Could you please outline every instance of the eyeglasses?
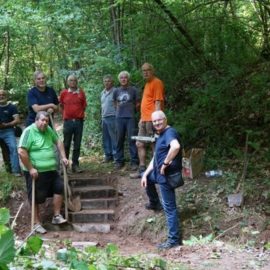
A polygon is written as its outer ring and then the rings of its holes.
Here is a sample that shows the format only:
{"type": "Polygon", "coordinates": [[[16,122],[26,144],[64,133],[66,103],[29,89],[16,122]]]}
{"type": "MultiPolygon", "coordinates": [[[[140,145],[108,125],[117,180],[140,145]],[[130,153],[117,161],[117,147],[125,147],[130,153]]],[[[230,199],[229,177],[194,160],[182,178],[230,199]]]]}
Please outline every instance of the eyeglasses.
{"type": "Polygon", "coordinates": [[[157,119],[152,121],[153,124],[156,124],[161,122],[166,118],[160,118],[162,119],[157,119]]]}

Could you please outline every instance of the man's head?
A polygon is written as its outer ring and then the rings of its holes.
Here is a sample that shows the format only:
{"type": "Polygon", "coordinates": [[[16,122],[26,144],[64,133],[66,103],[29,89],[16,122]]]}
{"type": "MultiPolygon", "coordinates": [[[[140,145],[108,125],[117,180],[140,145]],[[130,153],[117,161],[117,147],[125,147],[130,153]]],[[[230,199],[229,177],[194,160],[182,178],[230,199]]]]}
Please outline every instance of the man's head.
{"type": "Polygon", "coordinates": [[[107,76],[106,74],[103,78],[103,83],[106,90],[110,90],[112,88],[113,84],[113,78],[109,73],[107,76]]]}
{"type": "Polygon", "coordinates": [[[43,132],[47,129],[49,122],[49,114],[45,111],[39,111],[36,115],[35,119],[35,123],[38,129],[42,132],[43,132]]]}
{"type": "Polygon", "coordinates": [[[1,89],[0,90],[0,103],[1,105],[5,105],[7,102],[7,94],[5,90],[1,89]]]}
{"type": "Polygon", "coordinates": [[[77,79],[76,75],[72,74],[68,76],[67,81],[68,87],[72,90],[77,90],[78,83],[78,79],[77,79]]]}
{"type": "Polygon", "coordinates": [[[123,87],[127,87],[129,85],[130,73],[126,71],[121,71],[118,76],[118,80],[119,80],[121,86],[123,87]]]}
{"type": "Polygon", "coordinates": [[[146,81],[149,81],[153,79],[154,75],[154,67],[149,63],[144,63],[142,66],[142,70],[143,76],[146,81]]]}
{"type": "Polygon", "coordinates": [[[45,74],[41,71],[36,71],[35,73],[34,71],[33,77],[35,86],[41,90],[45,90],[46,86],[46,78],[45,74]]]}
{"type": "Polygon", "coordinates": [[[153,125],[153,126],[157,132],[157,133],[161,133],[167,126],[167,119],[165,113],[163,111],[159,110],[160,111],[155,111],[153,112],[151,117],[153,125]]]}

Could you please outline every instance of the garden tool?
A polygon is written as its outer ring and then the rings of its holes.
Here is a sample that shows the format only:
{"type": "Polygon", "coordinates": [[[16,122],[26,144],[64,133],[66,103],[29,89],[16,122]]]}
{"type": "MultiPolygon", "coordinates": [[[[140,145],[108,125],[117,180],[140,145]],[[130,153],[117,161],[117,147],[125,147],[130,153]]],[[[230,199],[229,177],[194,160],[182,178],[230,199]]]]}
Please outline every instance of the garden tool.
{"type": "Polygon", "coordinates": [[[32,178],[32,198],[31,213],[31,231],[35,230],[34,229],[35,215],[35,180],[36,179],[32,178]]]}

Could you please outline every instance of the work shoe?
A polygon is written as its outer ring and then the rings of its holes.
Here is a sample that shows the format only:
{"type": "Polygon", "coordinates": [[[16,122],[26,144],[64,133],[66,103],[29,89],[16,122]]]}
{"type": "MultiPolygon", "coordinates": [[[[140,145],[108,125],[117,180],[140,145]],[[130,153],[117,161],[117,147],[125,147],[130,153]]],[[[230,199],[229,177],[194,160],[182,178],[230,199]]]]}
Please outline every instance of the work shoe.
{"type": "Polygon", "coordinates": [[[113,158],[109,158],[105,157],[102,161],[102,163],[108,163],[113,162],[113,158]]]}
{"type": "Polygon", "coordinates": [[[182,244],[178,243],[171,243],[167,241],[166,242],[158,244],[157,247],[159,250],[164,250],[173,248],[178,246],[182,244]]]}
{"type": "Polygon", "coordinates": [[[124,164],[120,163],[115,163],[114,168],[115,170],[119,170],[124,167],[124,164]]]}
{"type": "Polygon", "coordinates": [[[73,167],[72,165],[72,172],[75,173],[82,173],[83,171],[78,165],[74,165],[73,167]]]}
{"type": "Polygon", "coordinates": [[[52,220],[52,224],[57,225],[62,224],[67,222],[67,220],[63,218],[64,217],[60,214],[57,214],[59,215],[54,216],[52,220]]]}
{"type": "Polygon", "coordinates": [[[151,204],[152,203],[148,203],[146,204],[145,205],[145,209],[150,210],[156,211],[160,211],[163,210],[163,209],[160,203],[159,203],[155,205],[151,204]]]}
{"type": "Polygon", "coordinates": [[[136,164],[131,164],[129,169],[132,171],[136,171],[138,169],[138,165],[136,164]]]}
{"type": "Polygon", "coordinates": [[[133,173],[132,173],[129,175],[131,179],[137,179],[141,178],[143,174],[146,169],[146,167],[144,166],[139,166],[139,170],[137,172],[133,173]]]}
{"type": "Polygon", "coordinates": [[[46,229],[44,227],[43,228],[41,224],[35,224],[33,228],[33,231],[37,232],[35,233],[43,234],[47,233],[46,229]]]}

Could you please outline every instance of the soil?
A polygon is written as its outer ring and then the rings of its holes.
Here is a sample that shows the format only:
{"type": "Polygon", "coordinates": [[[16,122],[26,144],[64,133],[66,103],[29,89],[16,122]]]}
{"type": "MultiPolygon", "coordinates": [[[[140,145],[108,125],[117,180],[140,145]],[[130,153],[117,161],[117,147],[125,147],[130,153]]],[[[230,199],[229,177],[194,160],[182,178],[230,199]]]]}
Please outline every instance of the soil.
{"type": "MultiPolygon", "coordinates": [[[[230,228],[224,235],[217,240],[206,244],[198,243],[192,246],[186,245],[180,246],[164,252],[158,252],[155,245],[161,241],[166,239],[166,229],[163,213],[150,211],[145,209],[144,205],[147,201],[144,191],[140,186],[140,180],[130,180],[128,170],[125,168],[118,172],[107,172],[118,179],[119,202],[117,209],[116,220],[110,233],[104,234],[94,234],[65,231],[50,231],[43,237],[49,241],[65,239],[69,239],[73,242],[81,241],[88,242],[95,242],[100,246],[104,246],[109,243],[113,243],[117,245],[123,255],[148,254],[156,254],[166,259],[182,263],[189,269],[261,269],[263,270],[270,269],[270,251],[265,249],[263,245],[270,241],[270,227],[264,228],[260,227],[260,218],[250,217],[248,226],[260,232],[256,235],[256,244],[251,247],[248,244],[249,239],[239,235],[239,230],[238,226],[239,220],[240,210],[234,209],[225,210],[221,208],[221,211],[227,211],[226,216],[233,216],[230,221],[226,220],[221,221],[226,229],[230,228]],[[155,222],[158,218],[159,222],[155,222]]],[[[20,239],[25,239],[30,231],[30,209],[25,197],[25,191],[13,192],[9,203],[9,207],[13,216],[16,214],[21,204],[24,203],[16,221],[15,232],[20,239]]],[[[189,211],[187,215],[187,209],[183,209],[180,213],[182,221],[183,233],[183,239],[189,240],[192,235],[206,235],[211,231],[207,222],[202,226],[198,228],[191,228],[190,215],[196,212],[189,211]]],[[[42,207],[42,216],[46,222],[50,222],[51,214],[47,209],[51,209],[50,205],[52,201],[48,200],[42,207]]],[[[191,180],[186,182],[184,188],[177,189],[178,195],[182,193],[192,184],[191,180]]],[[[197,179],[197,183],[207,184],[205,178],[197,179]]],[[[86,174],[90,172],[83,172],[86,174]]]]}

